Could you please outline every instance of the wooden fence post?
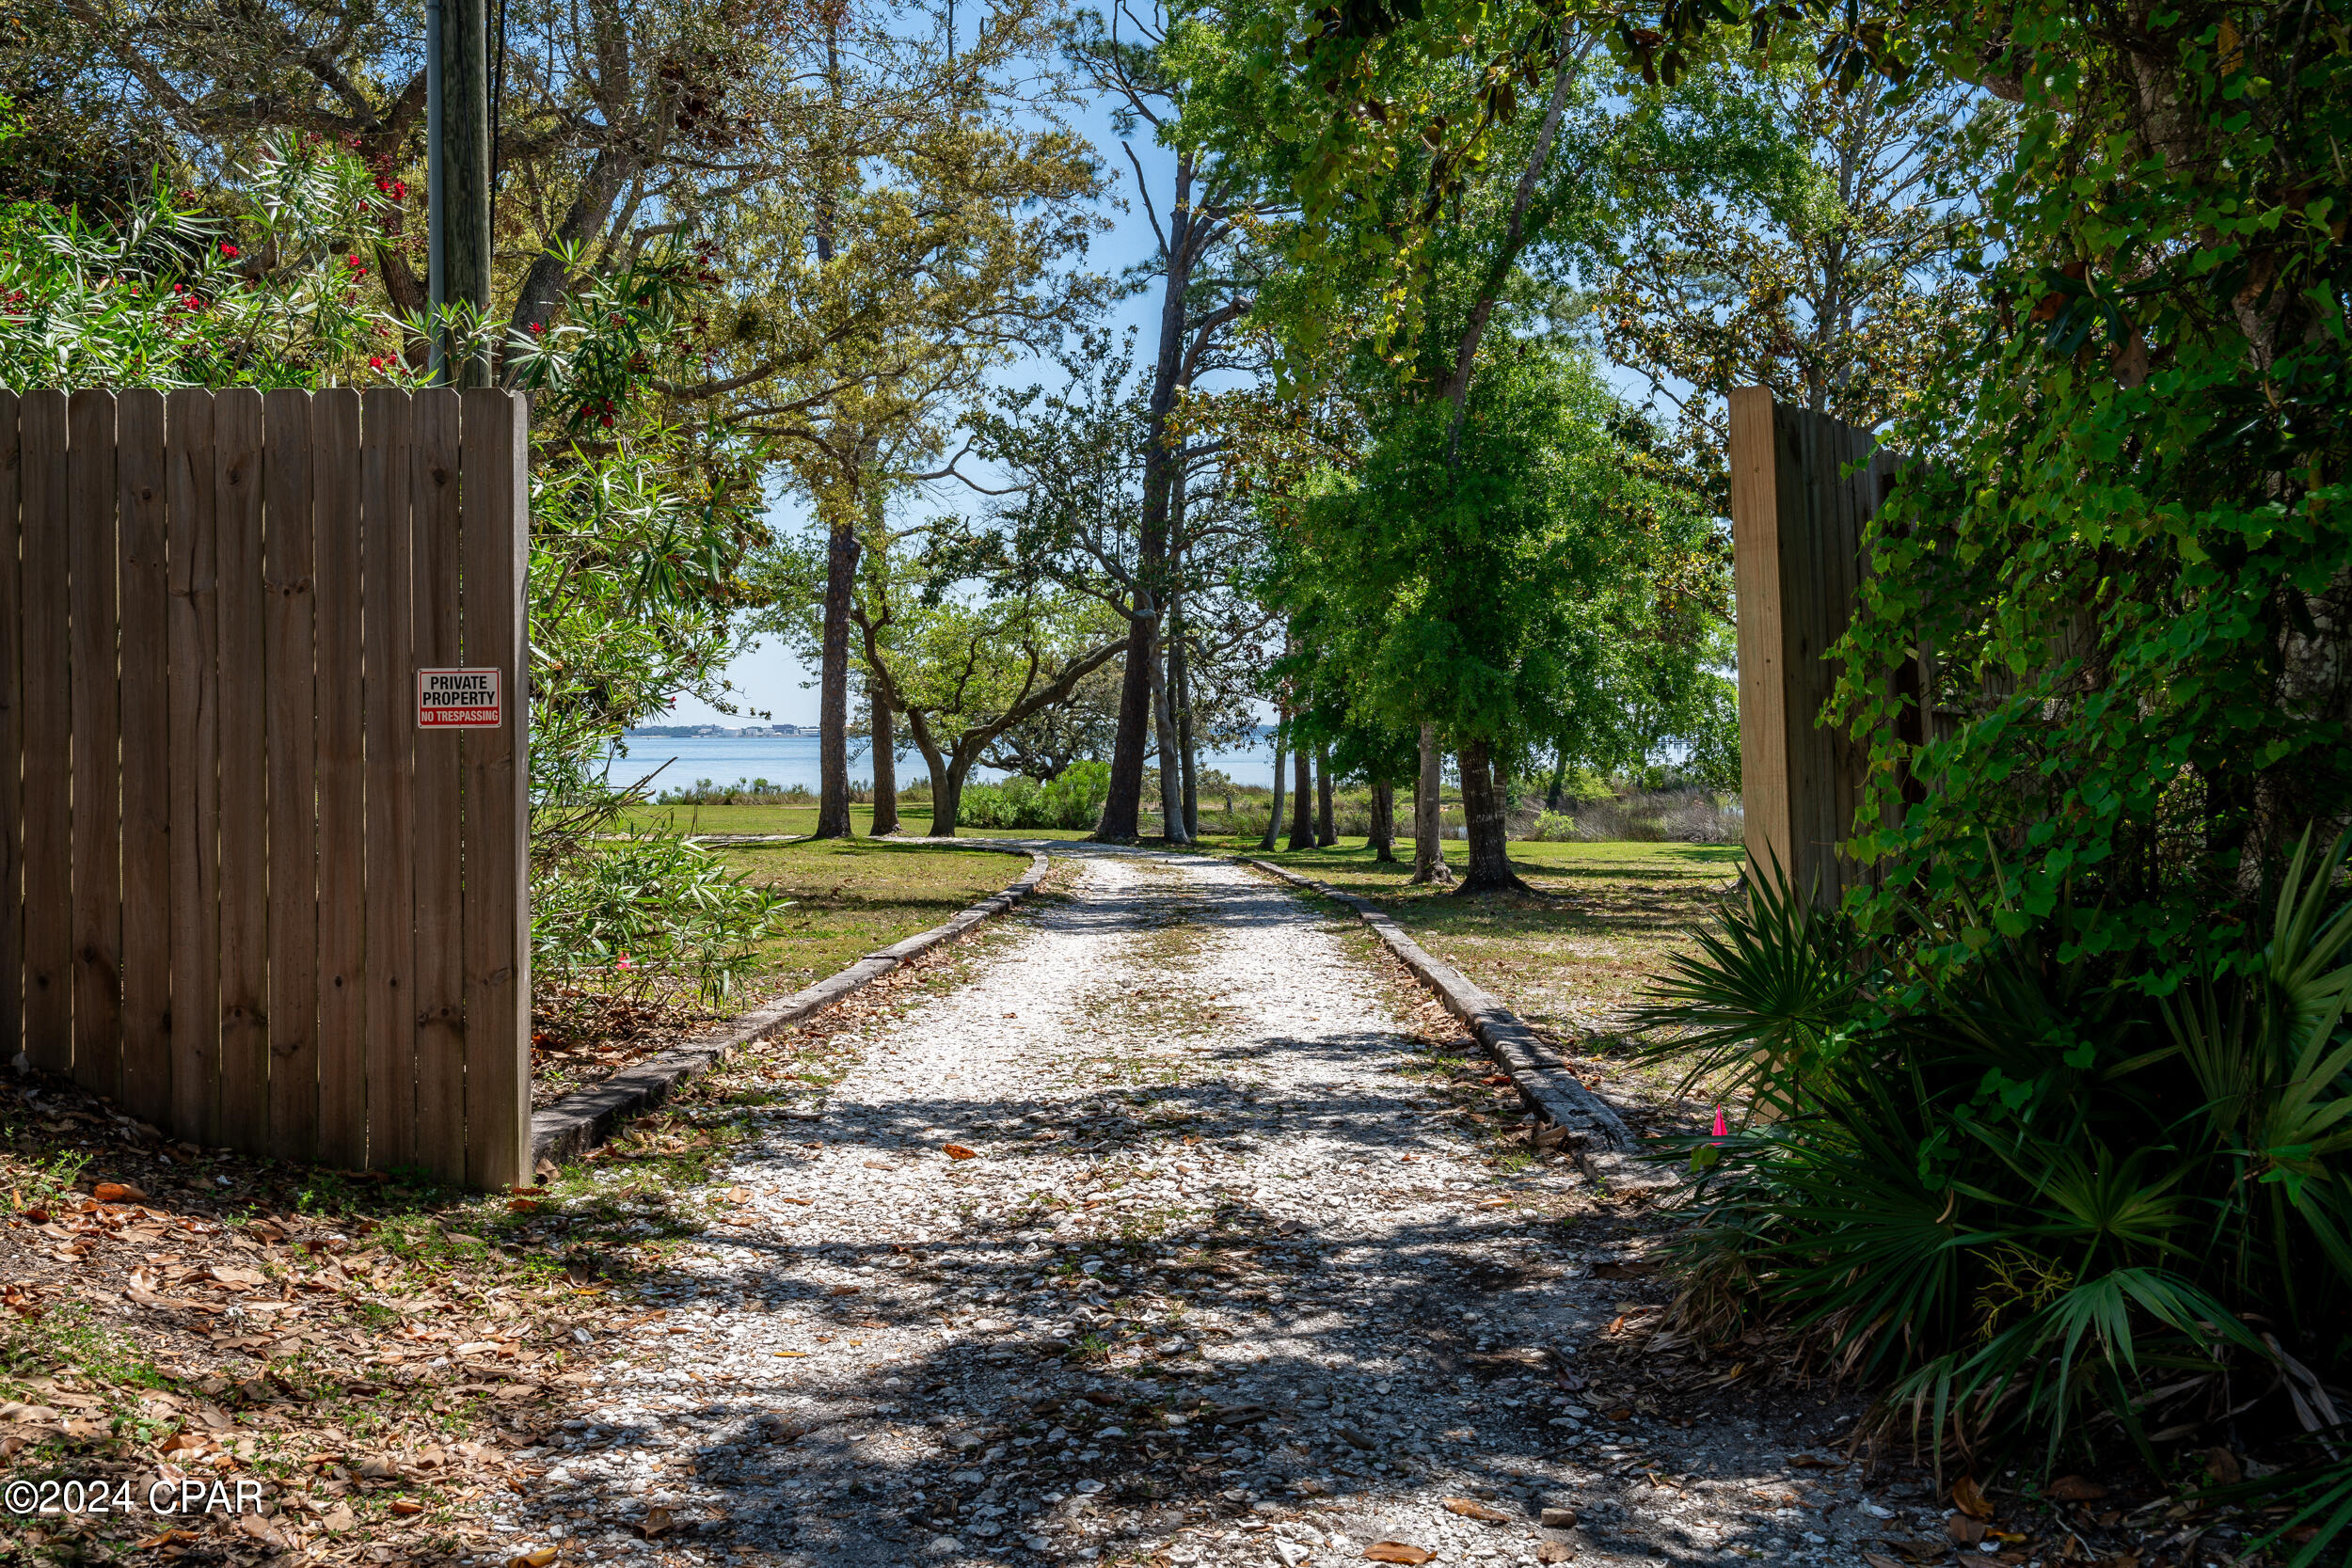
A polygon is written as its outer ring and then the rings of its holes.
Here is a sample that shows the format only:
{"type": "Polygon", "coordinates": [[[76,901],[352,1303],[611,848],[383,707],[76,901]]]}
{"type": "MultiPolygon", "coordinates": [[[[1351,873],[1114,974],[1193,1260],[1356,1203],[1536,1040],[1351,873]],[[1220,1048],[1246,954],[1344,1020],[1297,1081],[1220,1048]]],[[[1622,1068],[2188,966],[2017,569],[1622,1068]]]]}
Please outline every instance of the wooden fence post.
{"type": "Polygon", "coordinates": [[[1865,873],[1839,850],[1854,832],[1867,752],[1821,719],[1838,674],[1828,655],[1850,623],[1865,572],[1862,537],[1895,472],[1895,460],[1866,433],[1829,417],[1775,404],[1768,388],[1748,388],[1729,393],[1729,458],[1734,534],[1742,797],[1750,876],[1771,877],[1776,865],[1790,886],[1831,905],[1865,873]]]}

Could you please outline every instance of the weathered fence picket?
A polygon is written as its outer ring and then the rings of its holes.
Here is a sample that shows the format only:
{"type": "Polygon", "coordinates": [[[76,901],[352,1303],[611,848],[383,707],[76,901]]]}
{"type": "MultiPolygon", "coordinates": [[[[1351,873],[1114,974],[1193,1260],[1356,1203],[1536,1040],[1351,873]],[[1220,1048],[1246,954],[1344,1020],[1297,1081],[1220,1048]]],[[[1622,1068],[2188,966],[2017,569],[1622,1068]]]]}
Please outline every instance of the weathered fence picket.
{"type": "Polygon", "coordinates": [[[233,391],[0,393],[0,1032],[36,1066],[66,1074],[183,1140],[340,1166],[410,1167],[485,1188],[527,1179],[529,986],[525,784],[527,433],[522,401],[501,391],[233,391]],[[501,700],[495,721],[424,728],[422,668],[494,670],[501,700]]]}

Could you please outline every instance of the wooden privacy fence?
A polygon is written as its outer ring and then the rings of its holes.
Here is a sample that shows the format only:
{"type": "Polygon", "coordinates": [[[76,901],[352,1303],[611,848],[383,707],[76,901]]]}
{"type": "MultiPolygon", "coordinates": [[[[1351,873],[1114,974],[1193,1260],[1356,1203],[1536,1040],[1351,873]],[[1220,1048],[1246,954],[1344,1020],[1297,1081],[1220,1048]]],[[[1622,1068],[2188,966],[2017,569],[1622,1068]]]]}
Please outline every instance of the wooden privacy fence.
{"type": "MultiPolygon", "coordinates": [[[[1821,720],[1840,673],[1828,653],[1849,626],[1869,567],[1863,547],[1865,528],[1890,493],[1899,463],[1867,433],[1827,416],[1776,404],[1765,388],[1729,393],[1729,449],[1739,671],[1738,686],[1745,840],[1752,874],[1780,865],[1791,884],[1835,904],[1848,886],[1869,882],[1872,873],[1839,851],[1855,831],[1867,776],[1867,744],[1821,720]]],[[[1906,698],[1898,732],[1908,741],[1920,739],[1921,703],[1931,689],[1932,664],[1924,654],[1886,675],[1895,692],[1906,698]]]]}
{"type": "Polygon", "coordinates": [[[527,1180],[529,998],[525,731],[526,408],[506,391],[253,391],[0,392],[0,1025],[35,1066],[61,1072],[183,1140],[342,1167],[411,1167],[480,1187],[527,1180]],[[482,671],[427,682],[428,671],[482,671]]]}

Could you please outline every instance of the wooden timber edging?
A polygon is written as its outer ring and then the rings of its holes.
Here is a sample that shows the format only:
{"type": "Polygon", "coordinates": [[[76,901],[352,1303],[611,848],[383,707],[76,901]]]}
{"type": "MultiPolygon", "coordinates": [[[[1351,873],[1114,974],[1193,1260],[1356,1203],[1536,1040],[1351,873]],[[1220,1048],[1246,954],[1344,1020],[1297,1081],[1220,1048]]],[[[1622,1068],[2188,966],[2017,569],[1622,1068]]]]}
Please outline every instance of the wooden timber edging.
{"type": "Polygon", "coordinates": [[[1641,1157],[1639,1139],[1615,1109],[1579,1080],[1532,1029],[1497,998],[1422,948],[1374,903],[1270,862],[1249,859],[1245,863],[1334,901],[1352,911],[1500,1062],[1525,1103],[1544,1119],[1568,1130],[1579,1164],[1597,1185],[1623,1188],[1657,1188],[1677,1180],[1669,1169],[1641,1157]]]}
{"type": "MultiPolygon", "coordinates": [[[[595,1087],[568,1095],[532,1115],[532,1162],[563,1163],[602,1143],[622,1119],[660,1104],[677,1085],[702,1075],[739,1049],[798,1023],[889,974],[930,948],[961,936],[983,921],[1014,907],[1032,892],[1049,870],[1049,856],[1042,850],[967,839],[916,840],[953,847],[1030,856],[1031,867],[1001,892],[965,909],[943,924],[868,955],[825,979],[783,999],[740,1015],[717,1034],[621,1070],[595,1087]]],[[[707,835],[709,843],[796,842],[796,835],[707,835]]]]}

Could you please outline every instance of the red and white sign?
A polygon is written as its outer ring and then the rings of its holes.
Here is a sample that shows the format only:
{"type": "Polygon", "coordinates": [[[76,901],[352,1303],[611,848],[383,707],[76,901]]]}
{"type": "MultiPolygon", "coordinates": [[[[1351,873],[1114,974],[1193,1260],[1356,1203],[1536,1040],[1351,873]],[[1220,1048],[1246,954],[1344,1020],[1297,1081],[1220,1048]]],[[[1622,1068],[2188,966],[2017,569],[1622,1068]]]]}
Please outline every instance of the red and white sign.
{"type": "Polygon", "coordinates": [[[445,669],[420,669],[418,675],[418,721],[420,728],[453,727],[498,727],[502,721],[500,670],[496,668],[453,668],[445,669]]]}

